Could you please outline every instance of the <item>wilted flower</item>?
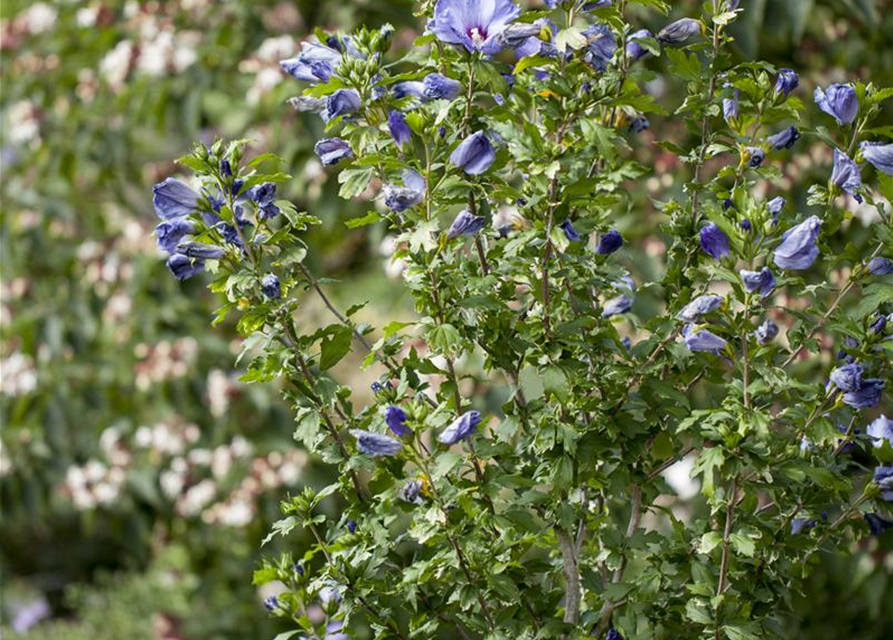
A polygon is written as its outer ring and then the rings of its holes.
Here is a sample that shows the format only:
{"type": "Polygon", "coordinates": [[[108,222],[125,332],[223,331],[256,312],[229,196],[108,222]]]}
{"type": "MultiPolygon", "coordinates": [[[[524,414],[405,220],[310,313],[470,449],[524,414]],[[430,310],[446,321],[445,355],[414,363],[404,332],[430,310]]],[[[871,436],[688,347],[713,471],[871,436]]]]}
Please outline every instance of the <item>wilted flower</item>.
{"type": "Polygon", "coordinates": [[[868,270],[872,275],[879,276],[887,275],[893,273],[893,261],[885,257],[875,257],[870,260],[867,265],[868,270]]]}
{"type": "Polygon", "coordinates": [[[848,364],[832,371],[829,377],[831,382],[841,391],[848,392],[859,389],[862,385],[863,367],[858,364],[848,364]]]}
{"type": "Polygon", "coordinates": [[[652,33],[646,29],[642,29],[630,34],[626,47],[626,53],[628,58],[632,63],[644,57],[650,53],[636,40],[640,39],[652,37],[652,33]]]}
{"type": "Polygon", "coordinates": [[[416,504],[421,502],[420,497],[422,489],[422,482],[418,480],[411,480],[404,485],[400,494],[402,499],[406,502],[416,504]]]}
{"type": "Polygon", "coordinates": [[[570,219],[566,219],[559,225],[566,237],[568,241],[574,242],[579,240],[580,236],[578,232],[574,228],[570,219]]]}
{"type": "Polygon", "coordinates": [[[183,217],[175,217],[163,221],[156,226],[155,231],[158,246],[163,250],[169,254],[175,253],[177,246],[185,236],[195,233],[196,229],[194,223],[183,217]]]}
{"type": "Polygon", "coordinates": [[[746,156],[748,159],[748,165],[752,168],[759,168],[765,162],[765,151],[759,147],[748,147],[745,151],[746,156]]]}
{"type": "Polygon", "coordinates": [[[862,156],[879,171],[887,175],[893,176],[893,143],[889,144],[884,144],[866,141],[860,145],[862,156]]]}
{"type": "MultiPolygon", "coordinates": [[[[296,96],[288,99],[288,104],[292,106],[296,111],[303,112],[322,114],[326,111],[326,100],[322,98],[316,98],[308,96],[296,96]]],[[[325,119],[329,118],[327,112],[323,117],[325,119]]]]}
{"type": "Polygon", "coordinates": [[[439,40],[451,44],[462,45],[470,52],[478,51],[488,54],[498,53],[502,47],[500,35],[520,14],[520,9],[510,0],[490,0],[483,2],[476,0],[438,0],[435,9],[432,31],[439,40]]]}
{"type": "Polygon", "coordinates": [[[599,254],[604,255],[608,255],[613,253],[621,248],[623,244],[623,238],[619,231],[615,229],[611,229],[600,238],[596,251],[599,254]]]}
{"type": "Polygon", "coordinates": [[[726,347],[727,342],[707,329],[699,329],[691,324],[687,324],[683,329],[683,337],[685,344],[691,352],[708,352],[718,354],[726,347]]]}
{"type": "Polygon", "coordinates": [[[263,294],[270,299],[276,299],[281,298],[281,287],[279,279],[275,274],[266,274],[261,281],[261,289],[263,294]]]}
{"type": "Polygon", "coordinates": [[[405,169],[402,174],[404,186],[401,187],[388,184],[383,189],[385,203],[387,207],[399,213],[419,204],[424,200],[427,185],[424,178],[416,171],[409,169],[405,169]]]}
{"type": "Polygon", "coordinates": [[[885,381],[881,379],[874,379],[869,379],[863,380],[860,387],[844,394],[843,399],[844,403],[854,408],[858,409],[871,408],[879,405],[881,401],[881,396],[885,386],[885,381]]]}
{"type": "Polygon", "coordinates": [[[337,164],[344,159],[350,159],[355,156],[348,142],[340,138],[324,138],[319,140],[315,145],[314,150],[324,166],[331,166],[337,164]]]}
{"type": "Polygon", "coordinates": [[[287,73],[297,79],[315,83],[320,82],[328,82],[342,61],[342,52],[320,43],[306,42],[302,44],[302,51],[297,57],[281,61],[280,66],[287,73]]]}
{"type": "Polygon", "coordinates": [[[513,49],[517,48],[523,44],[532,37],[536,37],[541,31],[541,25],[534,23],[513,23],[500,33],[499,39],[503,45],[513,49]]]}
{"type": "Polygon", "coordinates": [[[176,278],[181,281],[188,279],[201,272],[204,271],[205,263],[204,259],[192,259],[184,254],[175,253],[169,257],[166,263],[167,267],[176,278]]]}
{"type": "Polygon", "coordinates": [[[715,258],[720,259],[730,254],[730,242],[728,237],[719,226],[714,223],[710,222],[700,230],[700,245],[703,251],[715,258]]]}
{"type": "Polygon", "coordinates": [[[867,435],[873,439],[873,443],[875,447],[881,447],[886,441],[893,447],[893,419],[888,419],[885,415],[881,415],[867,427],[867,435]]]}
{"type": "Polygon", "coordinates": [[[701,23],[697,20],[690,18],[683,18],[664,27],[657,35],[657,40],[663,44],[678,44],[684,42],[692,37],[701,33],[701,23]]]}
{"type": "Polygon", "coordinates": [[[385,421],[392,432],[399,436],[404,436],[409,435],[413,432],[406,426],[407,415],[403,409],[394,405],[389,405],[385,410],[385,421]]]}
{"type": "Polygon", "coordinates": [[[460,236],[472,236],[477,234],[485,225],[485,219],[481,216],[476,216],[467,210],[463,210],[458,214],[449,228],[447,234],[447,239],[453,239],[460,236]]]}
{"type": "Polygon", "coordinates": [[[392,110],[389,115],[388,120],[388,126],[391,134],[398,148],[402,150],[403,146],[411,141],[412,133],[404,115],[401,111],[392,110]]]}
{"type": "Polygon", "coordinates": [[[470,135],[454,149],[450,157],[450,161],[453,166],[462,169],[469,175],[478,175],[488,170],[495,160],[496,152],[486,135],[482,132],[477,132],[470,135]]]}
{"type": "Polygon", "coordinates": [[[878,466],[875,470],[873,479],[880,489],[882,499],[886,501],[893,501],[893,466],[878,466]]]}
{"type": "Polygon", "coordinates": [[[196,211],[199,196],[197,192],[179,180],[172,178],[168,178],[153,187],[153,203],[156,213],[161,219],[166,220],[173,218],[186,216],[196,211]]]}
{"type": "Polygon", "coordinates": [[[466,412],[456,419],[442,432],[438,438],[440,443],[448,445],[452,445],[458,442],[466,439],[472,435],[481,420],[481,413],[475,410],[471,410],[466,412]]]}
{"type": "Polygon", "coordinates": [[[276,194],[276,184],[269,181],[252,188],[248,191],[248,197],[258,205],[260,209],[260,219],[269,219],[274,217],[280,213],[279,208],[275,205],[274,201],[276,194]]]}
{"type": "Polygon", "coordinates": [[[793,70],[789,68],[782,68],[779,71],[775,86],[775,94],[782,93],[787,97],[799,84],[799,79],[797,73],[793,70]]]}
{"type": "Polygon", "coordinates": [[[759,344],[762,345],[766,345],[778,335],[779,331],[778,325],[770,319],[766,319],[755,331],[755,335],[759,344]]]}
{"type": "Polygon", "coordinates": [[[756,271],[742,270],[739,272],[742,279],[745,290],[751,293],[759,291],[762,297],[766,297],[770,295],[776,284],[775,278],[771,270],[767,267],[763,267],[760,271],[756,271]]]}
{"type": "Polygon", "coordinates": [[[815,101],[822,111],[835,118],[840,126],[848,125],[856,118],[859,108],[858,98],[853,86],[842,84],[833,84],[825,91],[820,87],[816,88],[814,94],[815,101]]]}
{"type": "Polygon", "coordinates": [[[211,259],[219,259],[225,255],[225,250],[219,247],[202,243],[194,242],[180,243],[176,249],[177,253],[190,257],[204,260],[211,259]]]}
{"type": "Polygon", "coordinates": [[[821,225],[821,220],[814,215],[784,233],[782,242],[775,250],[773,259],[775,264],[783,269],[800,270],[809,268],[815,260],[819,253],[816,243],[821,225]]]}
{"type": "Polygon", "coordinates": [[[618,315],[624,314],[630,311],[633,305],[633,298],[629,295],[625,293],[610,300],[605,303],[602,315],[605,318],[609,318],[618,315]]]}
{"type": "Polygon", "coordinates": [[[791,126],[786,129],[776,134],[769,137],[768,141],[774,150],[790,149],[800,137],[799,131],[795,126],[791,126]]]}
{"type": "Polygon", "coordinates": [[[597,71],[604,71],[617,49],[616,41],[613,33],[607,25],[600,23],[596,23],[587,28],[582,34],[587,38],[588,44],[584,56],[584,60],[593,66],[597,71]]]}
{"type": "Polygon", "coordinates": [[[462,86],[460,82],[439,74],[430,74],[423,79],[423,96],[429,100],[444,99],[451,100],[457,97],[461,91],[462,86]]]}
{"type": "Polygon", "coordinates": [[[356,429],[349,431],[357,439],[357,447],[361,453],[375,457],[382,456],[391,456],[396,455],[402,450],[403,446],[400,442],[389,436],[356,429]]]}
{"type": "Polygon", "coordinates": [[[678,319],[688,323],[692,323],[700,320],[703,316],[713,312],[720,308],[724,300],[722,296],[711,294],[700,296],[692,301],[683,308],[677,316],[678,319]]]}
{"type": "Polygon", "coordinates": [[[349,114],[355,112],[360,109],[362,103],[359,93],[353,89],[339,89],[328,96],[326,109],[328,113],[329,118],[333,118],[349,114]]]}

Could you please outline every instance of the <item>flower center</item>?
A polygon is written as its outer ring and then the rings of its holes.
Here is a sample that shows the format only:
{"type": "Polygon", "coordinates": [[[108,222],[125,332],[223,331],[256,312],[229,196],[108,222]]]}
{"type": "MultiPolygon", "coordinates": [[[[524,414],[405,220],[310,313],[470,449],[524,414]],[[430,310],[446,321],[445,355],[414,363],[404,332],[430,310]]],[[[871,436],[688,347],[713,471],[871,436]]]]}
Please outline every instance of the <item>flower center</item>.
{"type": "Polygon", "coordinates": [[[473,27],[468,30],[467,34],[473,42],[475,46],[479,46],[483,44],[487,37],[487,32],[485,28],[481,27],[473,27]]]}

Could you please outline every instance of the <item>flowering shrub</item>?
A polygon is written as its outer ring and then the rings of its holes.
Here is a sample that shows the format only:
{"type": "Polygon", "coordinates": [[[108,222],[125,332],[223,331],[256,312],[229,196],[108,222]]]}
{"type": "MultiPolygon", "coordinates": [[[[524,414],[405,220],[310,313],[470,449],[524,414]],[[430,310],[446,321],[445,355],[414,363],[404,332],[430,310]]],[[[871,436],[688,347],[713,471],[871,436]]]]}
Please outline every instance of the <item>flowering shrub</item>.
{"type": "Polygon", "coordinates": [[[744,11],[735,0],[711,0],[700,16],[669,21],[654,34],[631,22],[644,11],[669,12],[661,0],[550,1],[545,9],[523,11],[513,0],[439,0],[418,3],[428,29],[402,57],[392,53],[390,26],[306,41],[299,55],[282,61],[282,70],[307,85],[292,106],[320,114],[327,127],[315,150],[323,166],[339,166],[342,197],[377,197],[384,205],[347,222],[350,228],[387,224],[418,316],[390,322],[378,331],[360,320],[363,304],[340,310],[304,262],[309,250],[301,235],[319,220],[276,198],[276,185],[290,179],[268,153],[247,161],[244,142],[203,144],[180,162],[197,173],[194,186],[171,177],[154,188],[158,240],[173,274],[182,280],[207,270],[224,301],[215,321],[238,312],[249,382],[282,379],[295,412],[297,441],[340,470],[340,481],[318,492],[308,489],[286,501],[271,537],[307,528],[316,544],[263,565],[255,582],[281,584],[265,605],[296,628],[280,637],[344,638],[368,625],[377,638],[774,638],[782,635],[790,601],[819,552],[892,528],[893,422],[887,416],[893,324],[893,148],[891,130],[875,123],[893,90],[859,82],[819,86],[807,97],[796,71],[761,62],[731,63],[729,27],[744,11]],[[697,137],[693,146],[657,141],[690,174],[681,197],[642,202],[631,187],[655,171],[642,149],[650,120],[670,113],[697,137]],[[782,188],[793,152],[808,140],[819,144],[828,180],[812,186],[805,207],[789,206],[782,188]],[[336,366],[355,348],[379,374],[371,406],[357,406],[351,388],[337,381],[336,366]],[[670,81],[687,86],[681,105],[662,104],[645,88],[657,80],[648,63],[658,56],[670,60],[670,81]],[[331,313],[331,324],[308,327],[296,313],[309,296],[318,297],[331,313]],[[627,255],[644,249],[656,259],[654,272],[632,272],[627,255]],[[345,505],[339,518],[324,515],[319,503],[338,492],[345,505]],[[820,126],[806,130],[798,122],[807,108],[825,114],[820,126]],[[853,222],[852,204],[870,208],[867,232],[853,222]],[[681,467],[700,483],[697,498],[678,480],[681,467]],[[652,205],[662,223],[653,231],[643,222],[652,205]]]}

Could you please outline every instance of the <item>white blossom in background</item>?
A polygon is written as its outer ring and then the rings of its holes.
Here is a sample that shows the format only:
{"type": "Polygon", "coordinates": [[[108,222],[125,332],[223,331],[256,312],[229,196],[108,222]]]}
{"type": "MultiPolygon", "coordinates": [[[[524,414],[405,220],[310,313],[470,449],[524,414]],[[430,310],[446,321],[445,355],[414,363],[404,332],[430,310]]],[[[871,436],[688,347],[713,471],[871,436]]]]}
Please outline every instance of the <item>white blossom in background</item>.
{"type": "Polygon", "coordinates": [[[19,17],[23,22],[27,31],[32,34],[35,35],[50,31],[54,26],[56,22],[58,14],[56,9],[49,4],[44,2],[38,2],[33,4],[22,13],[19,17]]]}
{"type": "Polygon", "coordinates": [[[212,479],[205,479],[188,489],[177,504],[177,512],[185,516],[194,516],[199,514],[214,498],[217,492],[217,485],[212,479]]]}
{"type": "Polygon", "coordinates": [[[129,40],[125,39],[117,43],[117,45],[103,57],[99,64],[99,69],[100,75],[110,86],[116,92],[123,89],[133,61],[134,51],[133,43],[129,40]]]}
{"type": "Polygon", "coordinates": [[[251,105],[256,105],[263,97],[281,83],[286,78],[279,65],[279,61],[292,57],[296,54],[297,50],[296,44],[292,36],[285,35],[266,39],[257,50],[256,54],[241,62],[239,66],[239,72],[247,74],[251,74],[255,76],[253,85],[247,90],[246,101],[251,105]]]}
{"type": "Polygon", "coordinates": [[[30,100],[22,100],[12,104],[8,109],[6,115],[7,123],[4,132],[7,139],[12,145],[24,145],[28,143],[40,143],[39,110],[30,100]]]}
{"type": "Polygon", "coordinates": [[[27,394],[32,392],[37,388],[38,378],[32,358],[24,353],[14,352],[8,356],[0,360],[0,394],[11,396],[18,396],[27,394]]]}

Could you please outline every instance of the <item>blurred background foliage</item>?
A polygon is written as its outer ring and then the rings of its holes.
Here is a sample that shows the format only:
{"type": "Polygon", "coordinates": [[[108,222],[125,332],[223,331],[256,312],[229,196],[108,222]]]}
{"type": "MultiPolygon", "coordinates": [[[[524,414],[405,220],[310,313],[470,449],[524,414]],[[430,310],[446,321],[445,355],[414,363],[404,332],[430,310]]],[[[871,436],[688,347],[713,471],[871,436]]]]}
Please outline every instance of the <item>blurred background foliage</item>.
{"type": "MultiPolygon", "coordinates": [[[[323,484],[328,472],[298,451],[291,439],[293,422],[274,388],[239,384],[232,326],[208,327],[214,310],[200,280],[180,285],[167,274],[154,243],[151,185],[179,170],[170,160],[187,152],[193,140],[248,137],[256,148],[283,156],[294,178],[280,193],[325,221],[310,240],[316,274],[343,280],[332,295],[350,303],[371,300],[364,312],[372,323],[413,313],[396,280],[400,268],[389,260],[389,240],[378,227],[348,232],[342,222],[371,205],[338,200],[336,180],[322,169],[311,150],[323,127],[316,115],[295,113],[284,102],[300,90],[278,67],[315,28],[348,30],[359,23],[396,25],[398,47],[409,46],[415,34],[411,0],[297,0],[46,1],[7,0],[0,5],[2,65],[2,138],[0,416],[2,421],[0,550],[4,631],[25,637],[70,640],[264,638],[276,634],[249,579],[280,497],[306,483],[323,484]]],[[[893,1],[884,0],[742,0],[745,16],[735,28],[740,58],[762,58],[800,71],[805,102],[815,85],[852,78],[893,84],[893,1]]],[[[789,637],[823,640],[889,638],[893,628],[893,546],[889,535],[846,558],[828,557],[798,601],[789,637]]],[[[675,159],[645,144],[642,163],[655,167],[654,176],[634,186],[644,209],[617,222],[633,246],[660,222],[648,198],[669,199],[681,184],[675,159]]],[[[826,172],[829,160],[805,153],[786,174],[790,202],[804,205],[808,186],[826,172]]],[[[658,277],[661,246],[647,245],[630,255],[643,279],[658,277]]],[[[668,74],[649,87],[665,105],[678,104],[683,90],[668,74]]],[[[652,119],[651,139],[684,139],[672,116],[652,119]]],[[[373,381],[354,361],[341,364],[357,390],[373,381]]],[[[657,31],[661,17],[643,11],[641,25],[657,31]]],[[[696,2],[676,2],[678,15],[694,15],[696,2]]],[[[661,59],[648,63],[662,72],[661,59]]]]}

